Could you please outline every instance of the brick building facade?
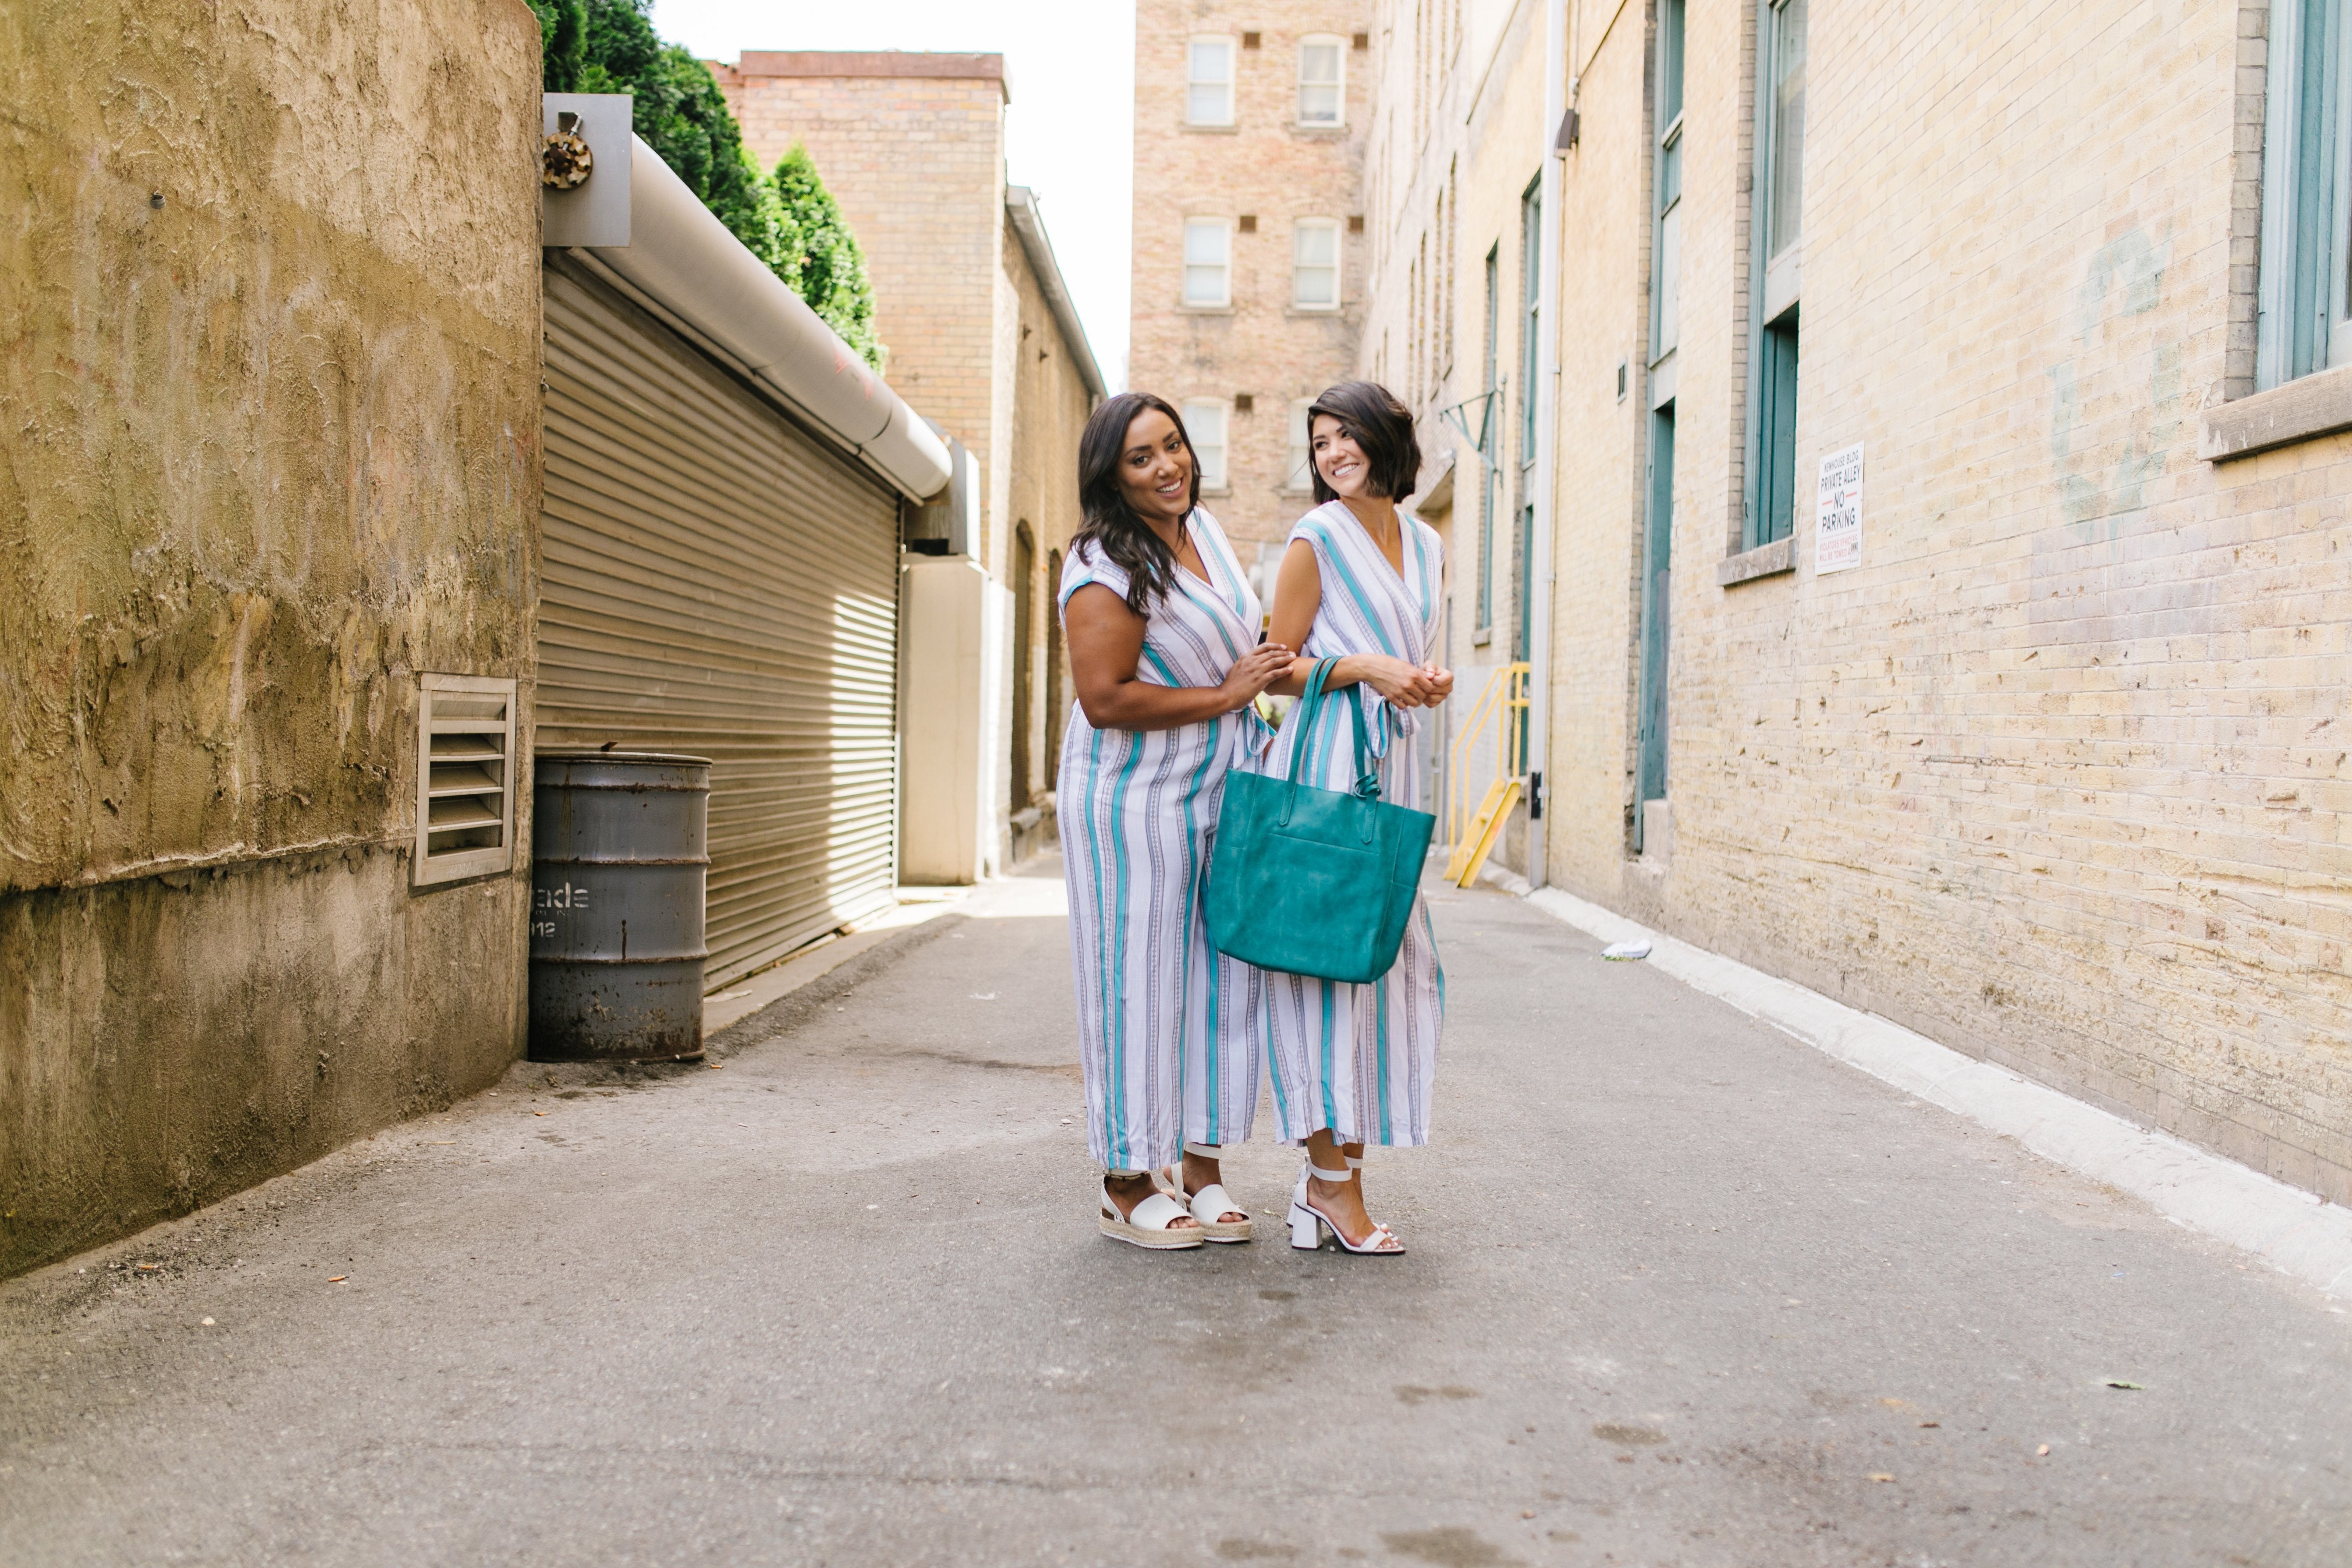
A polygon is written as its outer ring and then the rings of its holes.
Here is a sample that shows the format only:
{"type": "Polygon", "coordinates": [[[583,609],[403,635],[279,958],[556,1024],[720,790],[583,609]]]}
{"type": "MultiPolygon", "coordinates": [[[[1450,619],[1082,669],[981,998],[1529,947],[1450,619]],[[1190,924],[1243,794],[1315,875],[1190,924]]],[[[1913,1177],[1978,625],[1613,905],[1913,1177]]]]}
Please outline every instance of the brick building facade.
{"type": "MultiPolygon", "coordinates": [[[[1441,658],[1455,673],[1462,700],[1433,716],[1450,762],[1463,715],[1515,660],[1526,659],[1532,622],[1530,508],[1535,496],[1534,298],[1541,237],[1530,222],[1531,188],[1541,162],[1541,7],[1474,0],[1414,5],[1381,0],[1371,8],[1375,80],[1365,172],[1369,244],[1360,373],[1391,388],[1414,412],[1426,466],[1411,508],[1445,540],[1450,602],[1441,658]]],[[[1456,785],[1475,801],[1513,752],[1498,726],[1464,748],[1456,785]]],[[[1505,855],[1515,860],[1524,854],[1524,806],[1506,823],[1505,855]]]]}
{"type": "Polygon", "coordinates": [[[1290,524],[1313,503],[1303,459],[1305,402],[1353,372],[1360,330],[1364,254],[1360,174],[1370,53],[1362,0],[1280,0],[1276,4],[1139,0],[1137,10],[1133,285],[1129,386],[1160,395],[1182,408],[1204,462],[1204,504],[1223,524],[1245,566],[1260,568],[1265,590],[1290,524]]]}
{"type": "Polygon", "coordinates": [[[992,650],[995,819],[984,863],[1004,865],[1052,842],[1052,760],[1069,686],[1053,616],[1051,572],[1079,521],[1076,479],[1076,437],[1105,385],[1053,256],[1034,195],[1007,183],[1003,132],[1010,97],[1001,54],[745,51],[735,64],[710,63],[754,156],[768,166],[803,143],[864,249],[876,299],[876,328],[887,352],[885,379],[971,451],[981,471],[981,525],[974,560],[989,579],[991,625],[1001,627],[1003,647],[992,650]]]}
{"type": "Polygon", "coordinates": [[[2266,7],[2231,1],[2177,6],[2105,0],[2057,9],[2002,2],[1931,15],[1887,5],[1691,5],[1654,0],[1643,31],[1619,23],[1580,67],[1580,140],[1563,167],[1564,289],[1580,306],[1562,339],[1549,865],[1554,881],[2341,1200],[2352,1199],[2351,779],[2340,743],[2352,661],[2345,439],[2328,434],[2220,463],[2200,450],[2200,426],[2227,416],[2257,267],[2266,7]],[[1819,497],[1838,454],[1860,470],[1859,552],[1841,561],[1819,497]]]}
{"type": "MultiPolygon", "coordinates": [[[[2307,281],[2343,269],[2352,230],[2306,172],[2344,155],[2307,84],[2342,68],[2263,0],[1908,8],[1861,0],[1566,0],[1557,47],[1529,0],[1387,1],[1365,8],[1372,40],[1360,368],[1409,397],[1430,441],[1453,445],[1453,652],[1472,694],[1478,667],[1531,648],[1549,737],[1530,760],[1544,806],[1505,852],[1555,884],[2328,1195],[2352,1202],[2352,769],[2343,740],[2351,673],[2352,310],[2307,281]],[[1438,416],[1496,389],[1492,503],[1473,447],[1438,416]],[[1553,461],[1538,469],[1528,398],[1546,347],[1558,364],[1553,461]],[[1526,560],[1536,502],[1550,507],[1549,555],[1526,560]],[[1553,69],[1574,121],[1547,122],[1545,77],[1553,69]],[[1555,211],[1528,210],[1557,157],[1555,211]],[[1558,246],[1556,291],[1530,262],[1558,246]]],[[[1172,59],[1191,12],[1139,4],[1139,61],[1172,59]]],[[[1138,226],[1139,340],[1158,260],[1138,226]]]]}

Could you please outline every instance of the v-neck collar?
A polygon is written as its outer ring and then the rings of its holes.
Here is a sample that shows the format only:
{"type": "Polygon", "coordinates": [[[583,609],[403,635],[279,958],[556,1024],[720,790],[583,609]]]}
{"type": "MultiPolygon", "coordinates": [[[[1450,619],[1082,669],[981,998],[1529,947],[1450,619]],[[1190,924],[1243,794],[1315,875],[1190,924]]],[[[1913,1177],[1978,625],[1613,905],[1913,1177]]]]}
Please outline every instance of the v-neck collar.
{"type": "MultiPolygon", "coordinates": [[[[1196,597],[1204,596],[1246,628],[1246,616],[1244,608],[1227,596],[1226,589],[1213,580],[1192,573],[1184,566],[1180,557],[1175,560],[1174,568],[1181,579],[1189,580],[1188,592],[1194,586],[1202,591],[1196,597]]],[[[1193,518],[1203,514],[1197,512],[1187,517],[1186,523],[1199,550],[1200,534],[1193,527],[1193,518]]],[[[1201,550],[1203,565],[1214,572],[1218,569],[1211,564],[1210,551],[1201,550]]],[[[1217,532],[1217,543],[1220,551],[1224,550],[1221,528],[1217,532]]]]}
{"type": "MultiPolygon", "coordinates": [[[[1418,620],[1425,611],[1418,594],[1401,565],[1390,563],[1379,542],[1342,499],[1328,504],[1339,510],[1349,525],[1363,538],[1375,559],[1390,571],[1392,582],[1403,593],[1406,604],[1418,620]]],[[[1397,510],[1400,542],[1400,562],[1406,558],[1408,549],[1417,559],[1418,546],[1408,525],[1408,515],[1400,507],[1397,510]]]]}

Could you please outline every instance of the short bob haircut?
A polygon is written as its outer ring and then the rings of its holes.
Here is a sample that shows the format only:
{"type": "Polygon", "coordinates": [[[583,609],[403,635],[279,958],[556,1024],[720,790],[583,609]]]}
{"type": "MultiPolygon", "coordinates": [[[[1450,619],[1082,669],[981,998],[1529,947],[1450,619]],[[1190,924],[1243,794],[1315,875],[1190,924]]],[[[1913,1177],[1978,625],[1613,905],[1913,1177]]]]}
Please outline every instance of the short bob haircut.
{"type": "Polygon", "coordinates": [[[1327,390],[1309,406],[1307,416],[1313,492],[1318,505],[1339,499],[1312,457],[1314,420],[1327,416],[1338,420],[1364,453],[1370,468],[1369,489],[1375,495],[1395,503],[1414,493],[1423,462],[1410,412],[1391,393],[1376,383],[1362,381],[1339,384],[1327,390]]]}

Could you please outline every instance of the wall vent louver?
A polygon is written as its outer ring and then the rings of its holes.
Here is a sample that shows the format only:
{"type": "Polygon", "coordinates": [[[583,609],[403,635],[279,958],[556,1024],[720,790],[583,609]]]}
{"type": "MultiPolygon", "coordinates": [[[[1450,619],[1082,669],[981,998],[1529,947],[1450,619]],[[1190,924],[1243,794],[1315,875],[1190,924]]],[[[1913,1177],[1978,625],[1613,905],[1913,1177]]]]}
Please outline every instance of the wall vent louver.
{"type": "Polygon", "coordinates": [[[420,887],[508,870],[513,865],[516,680],[427,673],[420,678],[417,815],[411,885],[420,887]]]}

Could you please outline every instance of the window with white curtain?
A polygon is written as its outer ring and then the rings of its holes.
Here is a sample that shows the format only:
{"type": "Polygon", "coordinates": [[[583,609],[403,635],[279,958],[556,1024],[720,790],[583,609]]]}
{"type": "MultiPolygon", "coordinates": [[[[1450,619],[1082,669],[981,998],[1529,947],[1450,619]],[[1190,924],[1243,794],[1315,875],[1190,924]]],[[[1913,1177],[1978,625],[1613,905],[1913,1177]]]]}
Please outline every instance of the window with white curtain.
{"type": "Polygon", "coordinates": [[[1333,219],[1300,219],[1294,226],[1294,305],[1304,310],[1333,310],[1339,306],[1339,225],[1333,219]]]}
{"type": "Polygon", "coordinates": [[[1187,121],[1191,125],[1223,126],[1234,124],[1234,40],[1229,37],[1214,36],[1192,38],[1188,45],[1187,121]]]}
{"type": "Polygon", "coordinates": [[[1289,409],[1287,455],[1287,463],[1284,489],[1288,491],[1304,492],[1312,490],[1312,460],[1309,435],[1309,411],[1312,400],[1304,398],[1292,401],[1289,409]]]}
{"type": "Polygon", "coordinates": [[[1337,127],[1344,123],[1344,68],[1346,40],[1335,36],[1309,36],[1301,40],[1298,67],[1298,123],[1303,126],[1337,127]]]}
{"type": "Polygon", "coordinates": [[[1187,218],[1184,232],[1184,269],[1182,300],[1185,306],[1219,307],[1230,304],[1231,235],[1230,220],[1220,218],[1187,218]]]}
{"type": "Polygon", "coordinates": [[[1200,469],[1201,484],[1204,489],[1222,489],[1227,488],[1227,406],[1223,401],[1192,399],[1182,404],[1183,419],[1200,469]]]}

